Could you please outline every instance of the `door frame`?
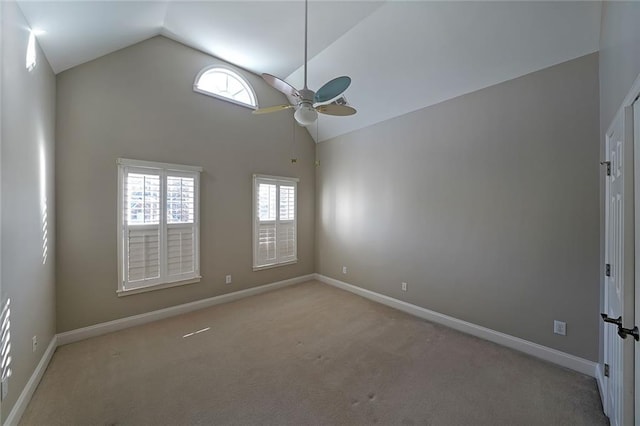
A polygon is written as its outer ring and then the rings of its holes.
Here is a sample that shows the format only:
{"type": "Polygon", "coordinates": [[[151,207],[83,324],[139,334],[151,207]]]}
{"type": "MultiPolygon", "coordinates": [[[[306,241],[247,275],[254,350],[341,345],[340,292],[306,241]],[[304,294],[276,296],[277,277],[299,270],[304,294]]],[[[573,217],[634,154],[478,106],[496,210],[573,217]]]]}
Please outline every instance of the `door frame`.
{"type": "MultiPolygon", "coordinates": [[[[625,250],[631,248],[633,253],[625,253],[625,258],[633,261],[632,276],[625,280],[625,286],[629,286],[629,297],[625,297],[623,309],[623,327],[632,328],[640,322],[640,289],[636,291],[636,282],[640,282],[640,138],[634,138],[634,120],[633,105],[640,95],[640,74],[639,74],[614,117],[605,134],[605,151],[607,135],[611,134],[616,120],[621,116],[623,132],[622,136],[625,142],[630,141],[633,152],[632,183],[633,181],[632,200],[627,200],[627,205],[633,206],[633,227],[629,230],[625,230],[624,235],[629,237],[633,236],[633,245],[625,244],[625,250]]],[[[623,408],[623,417],[625,424],[640,424],[640,403],[633,395],[640,395],[640,367],[637,362],[640,358],[640,342],[636,342],[631,338],[627,338],[623,350],[623,377],[630,378],[623,381],[623,408]]],[[[607,401],[608,378],[603,373],[604,366],[599,364],[600,370],[598,376],[603,407],[606,414],[608,410],[607,401]]],[[[602,302],[602,307],[606,308],[606,288],[603,283],[602,302]]],[[[606,252],[606,203],[604,221],[605,229],[604,242],[606,252]]],[[[601,345],[604,353],[607,340],[603,339],[601,345]]],[[[605,195],[604,203],[608,202],[605,195]]],[[[606,278],[601,282],[606,284],[606,278]]],[[[605,194],[607,189],[605,181],[605,194]]]]}
{"type": "MultiPolygon", "coordinates": [[[[624,325],[634,320],[633,308],[635,272],[635,241],[633,237],[635,226],[634,210],[636,197],[634,191],[634,171],[636,157],[632,139],[629,138],[627,110],[623,109],[617,113],[605,136],[605,161],[608,171],[604,191],[604,244],[605,264],[611,264],[611,278],[604,277],[603,306],[602,312],[613,317],[622,316],[624,325]],[[617,218],[611,218],[611,188],[614,178],[622,201],[613,213],[617,218]],[[615,278],[615,287],[621,289],[621,294],[612,296],[611,280],[615,278]],[[615,243],[616,247],[610,247],[612,234],[617,232],[622,231],[615,243]],[[616,177],[622,167],[622,176],[616,177]],[[622,151],[615,147],[621,143],[622,151]],[[611,252],[615,253],[615,259],[611,258],[611,252]],[[614,150],[619,154],[615,157],[614,150]]],[[[603,347],[604,363],[610,366],[610,377],[604,377],[601,386],[604,412],[615,426],[627,425],[633,417],[633,381],[628,372],[633,370],[633,345],[626,339],[621,341],[614,326],[605,324],[602,343],[603,347]],[[608,393],[614,389],[613,395],[608,393]]]]}
{"type": "MultiPolygon", "coordinates": [[[[625,276],[625,284],[629,290],[628,297],[625,297],[623,309],[623,325],[627,328],[632,328],[640,322],[640,289],[636,292],[635,283],[640,281],[640,138],[634,138],[633,117],[633,104],[640,95],[640,75],[639,73],[631,88],[603,136],[603,141],[605,160],[607,155],[606,147],[607,136],[611,134],[617,119],[622,118],[622,137],[625,142],[630,141],[633,154],[631,166],[632,180],[631,200],[626,200],[626,205],[633,207],[631,229],[625,230],[624,235],[630,238],[633,234],[633,241],[625,245],[625,250],[630,249],[631,253],[625,253],[625,262],[630,261],[633,266],[629,269],[632,274],[625,276]]],[[[640,402],[635,400],[634,395],[640,395],[640,366],[634,368],[640,358],[640,344],[629,338],[623,348],[623,377],[630,378],[624,381],[623,417],[625,424],[640,424],[640,402]]],[[[598,364],[597,379],[604,411],[608,415],[608,378],[604,376],[604,364],[598,364]]],[[[601,242],[604,246],[603,252],[604,256],[602,266],[606,261],[606,236],[607,182],[605,181],[602,193],[604,197],[601,201],[605,203],[603,212],[604,238],[601,242]]],[[[603,313],[607,306],[606,278],[602,269],[601,280],[601,307],[603,313]]],[[[601,332],[601,340],[600,344],[603,355],[606,350],[606,340],[601,332]]],[[[603,322],[600,327],[608,327],[603,322]]],[[[603,173],[605,180],[607,173],[603,173]]]]}
{"type": "MultiPolygon", "coordinates": [[[[634,221],[635,235],[634,239],[635,243],[635,278],[634,282],[640,282],[640,173],[634,173],[634,198],[635,216],[634,221]]],[[[632,102],[631,113],[632,133],[634,148],[634,153],[640,151],[640,75],[634,85],[636,96],[632,102]]],[[[634,342],[634,353],[633,357],[634,375],[634,413],[635,417],[634,421],[636,425],[640,424],[640,342],[634,342]]],[[[634,312],[635,314],[634,323],[631,327],[640,323],[640,287],[635,286],[635,307],[634,312]]],[[[634,170],[640,171],[640,153],[634,155],[634,170]]]]}
{"type": "MultiPolygon", "coordinates": [[[[634,152],[634,244],[635,249],[634,260],[635,269],[634,290],[634,297],[631,303],[635,304],[631,308],[631,312],[634,312],[634,322],[626,325],[627,328],[632,328],[636,325],[640,327],[640,288],[636,285],[640,280],[640,128],[634,129],[635,124],[634,109],[634,104],[636,104],[636,108],[640,110],[640,73],[636,79],[622,106],[624,110],[625,126],[625,137],[630,137],[633,142],[634,152]]],[[[634,424],[640,425],[640,343],[632,340],[631,368],[634,378],[634,384],[631,395],[634,412],[634,424]]]]}

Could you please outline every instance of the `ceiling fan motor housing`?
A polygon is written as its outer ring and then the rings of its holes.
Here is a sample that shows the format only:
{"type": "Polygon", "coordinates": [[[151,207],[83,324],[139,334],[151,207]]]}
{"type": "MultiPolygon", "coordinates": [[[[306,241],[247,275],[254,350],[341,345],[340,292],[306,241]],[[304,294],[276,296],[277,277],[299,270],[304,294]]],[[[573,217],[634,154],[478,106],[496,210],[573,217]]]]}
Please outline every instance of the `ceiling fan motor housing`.
{"type": "Polygon", "coordinates": [[[314,100],[315,92],[307,88],[305,88],[298,91],[300,95],[300,100],[299,104],[303,104],[301,103],[306,102],[312,104],[313,104],[314,100]]]}

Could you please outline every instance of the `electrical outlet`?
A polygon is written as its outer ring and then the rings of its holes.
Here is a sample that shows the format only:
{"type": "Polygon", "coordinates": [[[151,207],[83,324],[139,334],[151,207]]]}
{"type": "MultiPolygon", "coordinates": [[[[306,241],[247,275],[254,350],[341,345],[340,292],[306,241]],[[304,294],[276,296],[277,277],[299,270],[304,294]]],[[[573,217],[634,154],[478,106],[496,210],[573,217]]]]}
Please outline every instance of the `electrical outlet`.
{"type": "Polygon", "coordinates": [[[347,267],[345,266],[342,267],[342,272],[343,274],[347,274],[347,267]]]}
{"type": "Polygon", "coordinates": [[[557,334],[565,336],[566,334],[566,323],[561,321],[555,320],[554,321],[554,333],[557,334]]]}
{"type": "Polygon", "coordinates": [[[227,284],[231,284],[232,282],[232,276],[230,275],[226,275],[225,279],[225,283],[227,284]]]}
{"type": "Polygon", "coordinates": [[[4,400],[6,399],[8,392],[9,386],[8,382],[8,378],[4,378],[6,379],[1,382],[1,399],[4,400]]]}
{"type": "Polygon", "coordinates": [[[401,290],[406,292],[407,290],[407,284],[406,282],[402,282],[401,285],[401,290]]]}
{"type": "Polygon", "coordinates": [[[32,338],[32,352],[36,352],[38,343],[37,338],[38,337],[34,335],[32,338]]]}

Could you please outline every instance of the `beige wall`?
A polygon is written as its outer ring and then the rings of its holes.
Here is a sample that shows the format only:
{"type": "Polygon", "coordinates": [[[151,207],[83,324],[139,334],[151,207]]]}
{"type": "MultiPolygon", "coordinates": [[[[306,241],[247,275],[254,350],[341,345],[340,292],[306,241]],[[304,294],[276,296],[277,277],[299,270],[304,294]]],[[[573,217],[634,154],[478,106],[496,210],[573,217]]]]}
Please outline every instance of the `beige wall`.
{"type": "Polygon", "coordinates": [[[598,240],[599,236],[598,55],[592,54],[366,128],[317,145],[317,156],[321,163],[317,173],[317,272],[401,300],[591,360],[598,359],[598,240]],[[567,322],[567,337],[553,334],[553,319],[567,322]],[[408,292],[400,291],[401,281],[408,281],[408,292]],[[346,276],[341,273],[342,265],[349,267],[346,276]]]}
{"type": "MultiPolygon", "coordinates": [[[[206,66],[221,62],[207,55],[162,37],[156,37],[64,72],[58,75],[56,164],[58,169],[56,184],[58,205],[57,308],[58,332],[65,331],[252,287],[314,272],[314,190],[315,186],[314,143],[300,126],[294,146],[292,114],[287,112],[258,116],[252,115],[249,109],[194,92],[192,88],[197,73],[206,66]],[[117,298],[116,214],[117,176],[116,161],[119,157],[202,166],[204,170],[201,180],[201,271],[203,278],[201,283],[117,298]],[[252,173],[299,177],[298,264],[256,272],[252,271],[252,173]],[[225,274],[232,274],[233,284],[224,284],[225,274]],[[294,164],[290,161],[293,152],[299,161],[294,164]]],[[[255,75],[242,72],[254,88],[261,106],[280,104],[287,101],[255,75]]]]}
{"type": "MultiPolygon", "coordinates": [[[[640,13],[640,1],[607,1],[603,3],[600,45],[600,72],[600,146],[601,158],[605,159],[605,134],[633,83],[640,74],[640,13]]],[[[604,200],[601,204],[600,264],[604,265],[605,261],[604,218],[604,200]]],[[[601,310],[604,311],[604,274],[601,270],[601,310]]],[[[602,175],[600,189],[604,199],[604,175],[602,175]]],[[[604,323],[600,323],[600,337],[602,342],[603,337],[604,323]]],[[[603,360],[603,345],[600,349],[600,360],[603,360]]]]}
{"type": "Polygon", "coordinates": [[[54,165],[55,77],[41,50],[37,50],[37,66],[30,72],[24,67],[29,34],[27,24],[15,2],[1,2],[3,19],[2,26],[2,138],[1,156],[2,206],[2,304],[11,299],[11,367],[13,374],[9,381],[9,394],[2,404],[2,422],[7,417],[55,333],[54,248],[55,244],[54,221],[54,165]],[[46,221],[46,262],[43,254],[43,226],[46,221]],[[32,336],[37,336],[39,342],[36,352],[32,351],[32,336]]]}

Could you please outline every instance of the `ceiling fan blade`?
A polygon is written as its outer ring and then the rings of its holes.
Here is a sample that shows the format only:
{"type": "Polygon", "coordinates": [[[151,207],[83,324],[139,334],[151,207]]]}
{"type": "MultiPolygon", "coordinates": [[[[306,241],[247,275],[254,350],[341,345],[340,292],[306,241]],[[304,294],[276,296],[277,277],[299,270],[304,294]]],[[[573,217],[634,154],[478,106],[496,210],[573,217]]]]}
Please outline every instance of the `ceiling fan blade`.
{"type": "Polygon", "coordinates": [[[288,96],[299,97],[298,91],[292,86],[283,80],[279,78],[269,74],[263,72],[262,78],[272,87],[288,96]]]}
{"type": "Polygon", "coordinates": [[[355,114],[357,111],[353,108],[349,106],[335,104],[331,104],[323,105],[316,106],[315,109],[320,113],[328,115],[339,116],[347,116],[355,114]]]}
{"type": "Polygon", "coordinates": [[[314,99],[314,103],[324,102],[328,101],[338,96],[342,93],[348,88],[351,83],[351,78],[347,76],[342,76],[333,79],[322,86],[316,93],[314,99]]]}
{"type": "Polygon", "coordinates": [[[262,108],[255,110],[251,113],[256,114],[263,114],[275,112],[293,108],[295,107],[291,105],[278,105],[276,106],[262,108]]]}

